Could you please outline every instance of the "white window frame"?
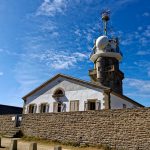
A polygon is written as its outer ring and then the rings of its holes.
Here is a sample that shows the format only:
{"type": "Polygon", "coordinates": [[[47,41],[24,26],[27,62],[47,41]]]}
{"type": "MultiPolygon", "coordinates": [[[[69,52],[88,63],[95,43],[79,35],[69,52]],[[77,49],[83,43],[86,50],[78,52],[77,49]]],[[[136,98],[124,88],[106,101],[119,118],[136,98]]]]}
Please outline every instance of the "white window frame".
{"type": "Polygon", "coordinates": [[[39,106],[39,113],[48,113],[49,111],[49,104],[47,103],[41,103],[39,106]],[[45,105],[46,107],[46,108],[45,112],[42,111],[41,108],[42,110],[42,105],[45,105]]]}
{"type": "Polygon", "coordinates": [[[78,100],[70,100],[70,112],[76,111],[80,111],[79,110],[80,101],[78,100]],[[74,102],[74,109],[72,111],[71,108],[71,103],[74,102]],[[77,102],[77,110],[75,110],[75,106],[75,102],[77,102]]]}
{"type": "Polygon", "coordinates": [[[101,108],[101,101],[97,99],[86,99],[88,100],[84,102],[84,111],[90,110],[89,107],[89,106],[88,102],[95,102],[95,110],[100,110],[101,108]]]}
{"type": "Polygon", "coordinates": [[[36,113],[37,108],[37,104],[33,103],[31,104],[29,104],[27,108],[28,109],[27,112],[33,114],[31,113],[36,113]],[[30,112],[30,107],[33,106],[33,112],[30,112]]]}

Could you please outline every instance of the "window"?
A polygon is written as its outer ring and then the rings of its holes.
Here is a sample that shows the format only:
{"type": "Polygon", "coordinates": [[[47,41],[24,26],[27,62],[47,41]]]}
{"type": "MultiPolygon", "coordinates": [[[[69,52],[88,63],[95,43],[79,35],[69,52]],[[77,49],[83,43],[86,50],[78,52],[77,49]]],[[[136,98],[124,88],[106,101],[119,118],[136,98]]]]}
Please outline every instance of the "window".
{"type": "Polygon", "coordinates": [[[53,95],[53,97],[60,97],[64,96],[64,90],[59,88],[57,89],[56,89],[53,95]]]}
{"type": "Polygon", "coordinates": [[[99,100],[87,100],[87,102],[85,102],[84,107],[85,112],[87,110],[100,110],[101,107],[100,102],[99,100]]]}
{"type": "Polygon", "coordinates": [[[55,102],[53,104],[53,112],[65,112],[66,110],[66,104],[65,103],[55,102]]]}
{"type": "Polygon", "coordinates": [[[95,110],[96,106],[95,101],[89,101],[88,104],[88,110],[95,110]]]}
{"type": "Polygon", "coordinates": [[[44,113],[48,112],[49,108],[49,107],[48,103],[42,103],[39,107],[39,111],[40,113],[44,113]]]}
{"type": "Polygon", "coordinates": [[[123,104],[123,108],[127,108],[126,104],[123,104]]]}
{"type": "Polygon", "coordinates": [[[79,100],[73,100],[75,101],[70,101],[70,111],[79,111],[79,100]]]}
{"type": "Polygon", "coordinates": [[[29,108],[28,112],[31,113],[36,113],[36,104],[30,104],[28,110],[29,108]]]}

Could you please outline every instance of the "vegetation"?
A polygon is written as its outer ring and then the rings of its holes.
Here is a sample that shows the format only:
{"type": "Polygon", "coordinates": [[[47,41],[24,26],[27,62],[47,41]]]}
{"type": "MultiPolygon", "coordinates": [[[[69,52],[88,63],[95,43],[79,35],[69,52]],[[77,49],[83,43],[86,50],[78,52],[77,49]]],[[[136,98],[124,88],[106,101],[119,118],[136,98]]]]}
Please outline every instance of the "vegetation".
{"type": "Polygon", "coordinates": [[[87,144],[86,144],[82,146],[80,146],[80,143],[73,143],[69,142],[65,143],[67,142],[62,143],[57,140],[50,141],[50,140],[38,138],[32,137],[26,137],[24,136],[21,140],[26,141],[28,141],[32,142],[30,141],[34,142],[32,141],[42,144],[50,145],[52,146],[56,145],[60,145],[64,148],[72,150],[115,150],[113,149],[112,149],[109,147],[105,145],[102,145],[90,146],[87,144]]]}

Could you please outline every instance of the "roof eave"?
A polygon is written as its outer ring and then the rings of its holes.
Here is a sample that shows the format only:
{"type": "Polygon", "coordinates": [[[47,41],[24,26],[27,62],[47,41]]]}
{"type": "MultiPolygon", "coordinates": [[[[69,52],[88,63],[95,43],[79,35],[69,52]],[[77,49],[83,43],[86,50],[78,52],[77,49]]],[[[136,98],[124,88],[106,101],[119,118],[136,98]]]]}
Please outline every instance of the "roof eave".
{"type": "Polygon", "coordinates": [[[139,107],[145,107],[145,106],[141,104],[130,98],[122,94],[117,93],[113,91],[111,93],[122,98],[123,98],[128,101],[134,104],[139,107]]]}
{"type": "Polygon", "coordinates": [[[41,89],[41,88],[45,86],[55,79],[55,78],[62,77],[74,80],[80,82],[84,83],[85,84],[89,84],[87,85],[93,86],[97,88],[100,88],[104,90],[110,90],[110,88],[100,85],[95,84],[90,82],[79,79],[66,75],[60,74],[58,74],[56,75],[45,82],[30,92],[24,96],[22,98],[25,102],[26,98],[33,94],[37,91],[41,89]]]}

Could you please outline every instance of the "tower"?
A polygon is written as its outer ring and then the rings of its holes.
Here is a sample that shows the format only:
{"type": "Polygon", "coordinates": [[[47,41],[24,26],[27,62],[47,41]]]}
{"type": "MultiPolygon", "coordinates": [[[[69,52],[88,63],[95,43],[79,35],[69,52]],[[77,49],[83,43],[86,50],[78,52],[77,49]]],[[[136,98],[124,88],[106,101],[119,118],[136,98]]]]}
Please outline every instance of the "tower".
{"type": "Polygon", "coordinates": [[[109,11],[105,11],[102,13],[103,29],[103,35],[97,38],[94,45],[93,51],[90,57],[90,59],[94,64],[94,68],[93,70],[89,70],[89,75],[91,79],[91,82],[109,87],[114,91],[121,94],[123,93],[122,85],[122,81],[124,77],[124,76],[123,72],[120,71],[119,66],[119,60],[120,62],[122,58],[122,54],[119,48],[119,43],[118,38],[111,38],[107,36],[107,24],[110,18],[109,15],[109,11]]]}

